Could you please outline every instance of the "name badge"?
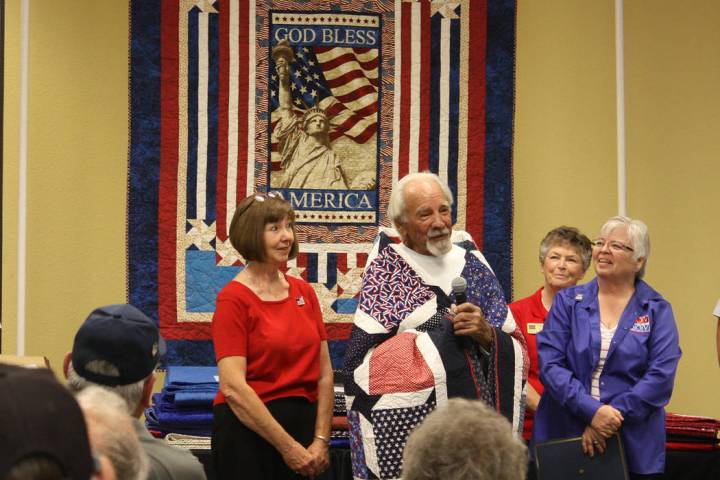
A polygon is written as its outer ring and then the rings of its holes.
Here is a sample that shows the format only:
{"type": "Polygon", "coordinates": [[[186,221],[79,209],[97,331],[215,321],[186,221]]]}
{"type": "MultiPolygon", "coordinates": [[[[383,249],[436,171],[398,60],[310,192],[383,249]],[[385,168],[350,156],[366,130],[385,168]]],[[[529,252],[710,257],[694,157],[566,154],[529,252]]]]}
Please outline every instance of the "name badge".
{"type": "Polygon", "coordinates": [[[543,328],[544,323],[528,323],[527,326],[527,333],[533,335],[537,334],[541,332],[543,328]]]}

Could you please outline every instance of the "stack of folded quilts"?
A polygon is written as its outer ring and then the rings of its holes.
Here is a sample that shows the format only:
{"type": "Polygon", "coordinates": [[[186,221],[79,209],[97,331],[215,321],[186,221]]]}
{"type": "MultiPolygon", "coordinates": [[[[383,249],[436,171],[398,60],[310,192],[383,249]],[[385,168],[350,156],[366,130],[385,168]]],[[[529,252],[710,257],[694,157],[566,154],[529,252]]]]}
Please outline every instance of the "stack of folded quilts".
{"type": "Polygon", "coordinates": [[[169,433],[176,433],[188,435],[209,437],[211,433],[213,414],[213,402],[219,387],[216,367],[168,366],[164,387],[161,392],[153,395],[153,405],[145,410],[146,424],[147,428],[156,436],[163,437],[169,433]]]}
{"type": "Polygon", "coordinates": [[[720,448],[720,422],[714,418],[667,413],[666,418],[666,447],[670,450],[692,450],[696,451],[713,450],[720,448]]]}
{"type": "Polygon", "coordinates": [[[341,383],[336,383],[334,386],[334,403],[330,445],[336,447],[349,447],[349,433],[347,417],[346,401],[345,400],[344,389],[341,383]]]}

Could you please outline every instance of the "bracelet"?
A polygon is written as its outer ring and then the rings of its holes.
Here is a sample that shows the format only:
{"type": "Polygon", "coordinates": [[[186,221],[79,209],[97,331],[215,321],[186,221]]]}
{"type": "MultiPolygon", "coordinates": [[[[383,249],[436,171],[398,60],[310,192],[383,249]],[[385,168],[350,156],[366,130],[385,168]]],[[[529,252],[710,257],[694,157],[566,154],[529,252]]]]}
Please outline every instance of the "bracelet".
{"type": "Polygon", "coordinates": [[[316,438],[321,440],[327,444],[329,445],[330,444],[330,440],[326,437],[321,435],[316,434],[315,437],[316,438]]]}

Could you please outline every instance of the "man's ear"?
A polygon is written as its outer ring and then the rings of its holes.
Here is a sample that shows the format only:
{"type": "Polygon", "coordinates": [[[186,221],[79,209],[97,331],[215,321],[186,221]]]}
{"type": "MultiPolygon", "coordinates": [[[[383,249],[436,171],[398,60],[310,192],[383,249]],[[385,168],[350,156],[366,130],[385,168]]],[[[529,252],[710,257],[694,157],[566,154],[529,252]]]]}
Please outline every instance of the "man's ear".
{"type": "Polygon", "coordinates": [[[404,222],[394,222],[395,228],[398,233],[400,236],[401,240],[405,238],[407,231],[404,222]]]}
{"type": "Polygon", "coordinates": [[[100,465],[99,471],[93,476],[93,480],[117,480],[117,476],[113,465],[108,457],[104,455],[99,455],[97,459],[100,465]]]}
{"type": "Polygon", "coordinates": [[[72,352],[67,352],[64,358],[63,365],[63,372],[66,380],[68,377],[68,373],[69,365],[71,361],[72,357],[72,352]]]}
{"type": "Polygon", "coordinates": [[[145,381],[143,388],[143,393],[141,402],[143,406],[143,410],[150,405],[154,385],[156,378],[154,371],[145,381]]]}

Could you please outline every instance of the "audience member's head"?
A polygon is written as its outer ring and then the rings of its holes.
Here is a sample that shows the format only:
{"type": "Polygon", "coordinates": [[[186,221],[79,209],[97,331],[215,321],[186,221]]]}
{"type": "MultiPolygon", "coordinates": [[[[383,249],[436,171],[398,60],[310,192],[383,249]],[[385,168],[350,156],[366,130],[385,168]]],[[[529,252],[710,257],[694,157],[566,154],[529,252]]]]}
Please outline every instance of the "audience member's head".
{"type": "Polygon", "coordinates": [[[97,471],[92,455],[85,423],[80,407],[70,392],[56,380],[51,371],[44,369],[36,369],[0,364],[0,479],[61,479],[88,480],[97,471]]]}
{"type": "Polygon", "coordinates": [[[160,356],[161,339],[156,324],[139,310],[130,305],[122,304],[96,308],[88,317],[76,334],[72,351],[66,356],[64,368],[69,388],[75,393],[91,385],[98,385],[115,392],[125,400],[128,412],[137,418],[149,402],[154,380],[154,371],[160,356]]]}
{"type": "Polygon", "coordinates": [[[522,480],[526,479],[527,461],[527,450],[523,442],[513,434],[510,423],[496,412],[480,401],[473,401],[454,397],[445,405],[428,415],[423,422],[410,434],[404,451],[403,464],[403,480],[453,479],[458,480],[522,480]]]}
{"type": "Polygon", "coordinates": [[[127,412],[125,401],[118,395],[108,390],[95,386],[89,386],[78,393],[77,399],[84,414],[93,451],[108,457],[114,468],[117,477],[125,480],[140,480],[146,478],[148,471],[148,459],[146,454],[142,449],[139,441],[127,412]]]}

